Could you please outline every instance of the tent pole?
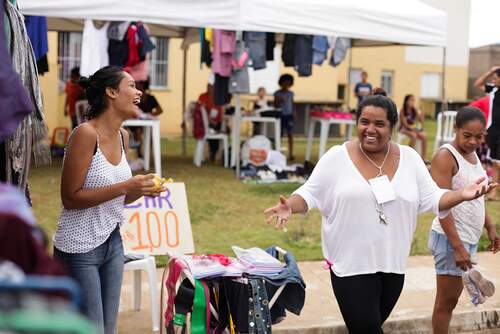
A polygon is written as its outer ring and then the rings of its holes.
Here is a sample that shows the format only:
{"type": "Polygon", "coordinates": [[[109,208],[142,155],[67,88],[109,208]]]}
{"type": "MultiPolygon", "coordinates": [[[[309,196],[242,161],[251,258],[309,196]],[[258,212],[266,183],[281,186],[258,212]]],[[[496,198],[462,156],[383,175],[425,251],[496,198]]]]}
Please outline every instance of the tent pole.
{"type": "Polygon", "coordinates": [[[235,99],[236,97],[236,102],[234,118],[235,122],[234,123],[233,135],[234,133],[233,140],[232,151],[234,151],[234,154],[236,166],[236,178],[239,179],[240,171],[240,134],[241,112],[241,99],[240,94],[236,94],[235,99]]]}
{"type": "Polygon", "coordinates": [[[187,153],[186,141],[187,139],[187,132],[185,120],[184,115],[186,108],[187,104],[186,103],[187,96],[186,98],[187,84],[187,52],[188,48],[186,47],[187,48],[183,48],[183,65],[182,88],[182,107],[181,111],[182,115],[182,156],[185,156],[187,153]]]}
{"type": "Polygon", "coordinates": [[[350,111],[350,106],[351,86],[351,78],[350,73],[351,75],[352,61],[352,56],[353,50],[352,45],[351,48],[349,50],[349,60],[347,72],[347,85],[345,95],[346,93],[346,103],[348,111],[350,111]]]}
{"type": "Polygon", "coordinates": [[[445,87],[446,81],[446,46],[444,46],[442,50],[443,51],[442,70],[442,75],[441,86],[442,84],[441,90],[442,102],[442,106],[441,111],[444,111],[448,109],[446,95],[446,91],[445,87]]]}

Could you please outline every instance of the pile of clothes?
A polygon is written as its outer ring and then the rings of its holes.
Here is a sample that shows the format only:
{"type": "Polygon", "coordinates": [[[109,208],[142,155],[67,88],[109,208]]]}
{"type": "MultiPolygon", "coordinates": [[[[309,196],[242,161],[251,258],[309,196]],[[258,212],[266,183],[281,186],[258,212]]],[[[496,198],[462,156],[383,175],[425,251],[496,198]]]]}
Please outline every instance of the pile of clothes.
{"type": "Polygon", "coordinates": [[[265,250],[257,248],[243,249],[233,246],[237,259],[227,257],[221,254],[186,256],[172,256],[168,266],[168,277],[166,283],[168,294],[167,308],[165,312],[165,325],[168,333],[186,332],[188,325],[191,333],[223,333],[228,330],[232,333],[271,333],[271,326],[283,320],[286,316],[285,309],[299,316],[304,305],[305,297],[305,284],[292,253],[286,252],[283,256],[284,263],[278,260],[278,248],[272,247],[265,250]],[[244,273],[234,276],[221,272],[217,267],[229,267],[239,262],[244,273]],[[208,275],[203,273],[203,268],[212,273],[208,275]],[[181,280],[181,272],[186,278],[181,280]],[[182,281],[177,289],[178,280],[182,281]],[[201,259],[207,263],[200,263],[201,259]]]}

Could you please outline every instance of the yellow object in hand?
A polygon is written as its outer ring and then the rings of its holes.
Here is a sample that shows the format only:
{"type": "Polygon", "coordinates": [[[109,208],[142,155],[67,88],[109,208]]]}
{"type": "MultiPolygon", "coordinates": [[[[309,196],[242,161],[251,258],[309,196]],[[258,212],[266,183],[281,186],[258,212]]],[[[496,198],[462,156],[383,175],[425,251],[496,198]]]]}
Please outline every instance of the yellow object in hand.
{"type": "Polygon", "coordinates": [[[157,175],[155,175],[153,179],[154,185],[154,191],[161,191],[163,188],[163,184],[167,182],[167,180],[157,175]]]}

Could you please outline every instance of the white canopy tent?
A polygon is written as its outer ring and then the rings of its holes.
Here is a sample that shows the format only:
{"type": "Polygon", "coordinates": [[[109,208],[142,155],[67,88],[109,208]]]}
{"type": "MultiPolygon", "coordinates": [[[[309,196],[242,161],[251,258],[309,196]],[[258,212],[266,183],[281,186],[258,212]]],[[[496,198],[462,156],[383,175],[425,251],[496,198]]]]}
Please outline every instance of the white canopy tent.
{"type": "MultiPolygon", "coordinates": [[[[188,0],[19,0],[19,6],[23,14],[49,17],[49,30],[64,30],[64,26],[73,28],[81,26],[81,20],[88,19],[111,21],[134,21],[139,20],[153,25],[152,34],[156,30],[165,36],[184,37],[190,27],[208,27],[238,31],[263,31],[267,32],[323,35],[352,38],[352,46],[363,46],[397,44],[431,46],[441,46],[445,51],[447,28],[447,14],[418,0],[355,0],[188,0]]],[[[236,96],[236,119],[234,133],[239,134],[240,124],[240,98],[236,96]]],[[[233,139],[235,154],[239,152],[239,135],[234,135],[233,139]]],[[[444,63],[443,65],[443,100],[444,98],[444,63]]],[[[239,175],[239,160],[236,167],[239,175]]],[[[183,98],[183,107],[187,104],[183,98]]]]}

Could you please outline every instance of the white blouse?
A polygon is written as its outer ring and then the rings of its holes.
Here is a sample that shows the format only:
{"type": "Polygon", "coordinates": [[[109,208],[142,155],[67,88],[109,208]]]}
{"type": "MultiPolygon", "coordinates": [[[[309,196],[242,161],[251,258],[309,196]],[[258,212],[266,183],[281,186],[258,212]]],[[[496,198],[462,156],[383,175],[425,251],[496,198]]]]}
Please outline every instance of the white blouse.
{"type": "Polygon", "coordinates": [[[321,157],[308,181],[293,193],[303,197],[309,209],[318,208],[322,215],[322,246],[324,257],[333,264],[332,269],[337,276],[348,276],[380,272],[401,274],[405,272],[407,258],[409,254],[413,235],[416,225],[418,213],[432,211],[442,217],[446,216],[448,212],[439,213],[439,200],[447,190],[440,189],[433,180],[420,156],[408,146],[399,146],[400,154],[399,166],[391,182],[396,196],[395,200],[383,204],[383,210],[389,222],[387,225],[380,223],[379,216],[376,210],[376,200],[369,184],[357,169],[349,157],[345,142],[343,145],[333,147],[321,157]]]}

